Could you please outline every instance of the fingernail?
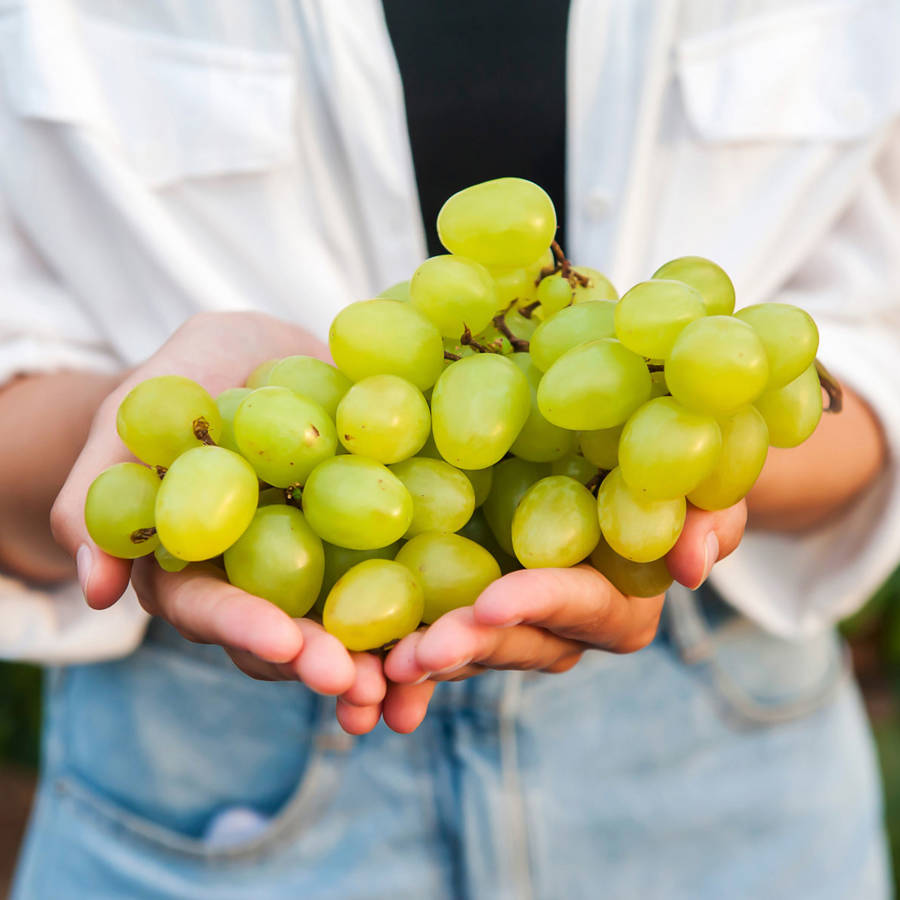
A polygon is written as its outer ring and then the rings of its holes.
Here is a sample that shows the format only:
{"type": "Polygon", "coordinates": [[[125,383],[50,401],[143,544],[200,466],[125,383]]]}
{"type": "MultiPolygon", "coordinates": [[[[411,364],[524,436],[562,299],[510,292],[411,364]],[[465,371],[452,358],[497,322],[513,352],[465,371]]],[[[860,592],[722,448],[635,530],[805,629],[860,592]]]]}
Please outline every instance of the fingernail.
{"type": "Polygon", "coordinates": [[[90,547],[86,544],[82,544],[78,549],[76,555],[76,562],[77,576],[83,593],[87,598],[87,591],[93,560],[90,547]]]}
{"type": "Polygon", "coordinates": [[[524,620],[522,617],[518,617],[505,622],[499,624],[497,627],[501,627],[505,628],[512,627],[522,624],[524,620]]]}
{"type": "Polygon", "coordinates": [[[427,672],[416,680],[410,683],[410,686],[416,686],[421,684],[427,681],[431,677],[432,673],[431,672],[427,672]]]}
{"type": "Polygon", "coordinates": [[[700,580],[697,584],[694,589],[698,588],[705,582],[708,577],[712,567],[718,558],[719,550],[719,544],[717,536],[714,532],[710,532],[705,539],[705,554],[703,574],[700,580]]]}
{"type": "Polygon", "coordinates": [[[463,668],[471,663],[471,658],[467,658],[448,667],[436,671],[431,674],[440,675],[445,675],[450,674],[463,668]]]}

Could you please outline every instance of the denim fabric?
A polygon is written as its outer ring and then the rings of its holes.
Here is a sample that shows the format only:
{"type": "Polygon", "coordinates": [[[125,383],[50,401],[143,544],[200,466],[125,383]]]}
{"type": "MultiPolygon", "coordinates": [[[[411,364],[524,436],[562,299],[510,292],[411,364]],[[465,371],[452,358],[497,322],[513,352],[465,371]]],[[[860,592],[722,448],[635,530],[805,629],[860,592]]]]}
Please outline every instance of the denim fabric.
{"type": "Polygon", "coordinates": [[[254,682],[237,672],[219,649],[191,645],[157,622],[137,654],[118,662],[56,670],[49,679],[43,779],[13,896],[17,900],[196,898],[465,898],[509,900],[766,898],[869,899],[889,896],[876,767],[860,701],[832,638],[808,645],[785,645],[737,618],[715,631],[716,656],[698,659],[676,623],[645,651],[626,657],[590,653],[573,671],[557,676],[494,673],[438,688],[427,721],[411,736],[396,735],[383,726],[361,739],[344,735],[333,722],[333,704],[296,685],[254,682]],[[778,723],[763,721],[772,710],[789,710],[807,695],[819,700],[778,723]],[[223,821],[245,823],[246,835],[219,828],[223,821]]]}

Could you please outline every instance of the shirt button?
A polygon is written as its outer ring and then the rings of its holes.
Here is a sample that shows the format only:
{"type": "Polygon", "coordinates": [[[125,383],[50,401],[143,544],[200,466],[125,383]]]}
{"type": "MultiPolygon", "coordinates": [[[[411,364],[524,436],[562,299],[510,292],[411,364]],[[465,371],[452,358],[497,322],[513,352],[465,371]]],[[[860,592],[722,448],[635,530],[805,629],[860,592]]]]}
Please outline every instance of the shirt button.
{"type": "Polygon", "coordinates": [[[584,202],[586,214],[592,219],[599,221],[607,217],[612,209],[612,197],[610,193],[604,189],[600,188],[595,188],[589,192],[584,202]]]}

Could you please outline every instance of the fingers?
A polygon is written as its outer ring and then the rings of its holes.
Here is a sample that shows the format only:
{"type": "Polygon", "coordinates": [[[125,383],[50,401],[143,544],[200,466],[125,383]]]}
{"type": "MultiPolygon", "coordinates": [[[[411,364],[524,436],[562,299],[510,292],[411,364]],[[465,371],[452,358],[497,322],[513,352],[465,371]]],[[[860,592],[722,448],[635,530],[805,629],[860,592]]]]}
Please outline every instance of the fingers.
{"type": "Polygon", "coordinates": [[[336,715],[339,723],[344,730],[350,734],[359,735],[368,733],[376,727],[381,717],[382,711],[381,703],[371,706],[356,706],[347,702],[342,698],[338,698],[336,706],[336,715]]]}
{"type": "Polygon", "coordinates": [[[344,702],[357,707],[368,707],[380,705],[385,695],[387,686],[385,678],[381,659],[370,653],[357,652],[350,654],[355,667],[355,678],[350,688],[343,693],[341,698],[344,702]]]}
{"type": "Polygon", "coordinates": [[[488,586],[472,608],[475,621],[481,625],[508,626],[524,623],[547,630],[562,638],[615,652],[633,652],[647,645],[655,637],[664,597],[642,598],[623,596],[598,571],[586,565],[567,569],[552,568],[513,571],[488,586]]]}
{"type": "Polygon", "coordinates": [[[466,677],[484,668],[542,670],[557,664],[561,658],[582,653],[583,645],[539,628],[528,626],[501,628],[477,623],[473,607],[465,607],[448,612],[425,630],[406,637],[391,652],[385,661],[385,673],[394,682],[412,684],[426,677],[438,680],[466,677]]]}
{"type": "Polygon", "coordinates": [[[390,684],[382,706],[382,715],[386,724],[396,732],[405,734],[413,731],[420,725],[424,718],[435,687],[434,681],[426,681],[419,684],[390,684]]]}
{"type": "Polygon", "coordinates": [[[742,500],[737,504],[724,510],[705,511],[689,505],[684,527],[678,541],[666,557],[666,563],[673,578],[690,589],[696,589],[706,580],[714,563],[730,554],[738,545],[743,535],[747,517],[746,503],[742,500]]]}
{"type": "MultiPolygon", "coordinates": [[[[150,613],[166,620],[187,638],[196,642],[214,644],[245,651],[267,662],[284,663],[294,660],[304,647],[304,634],[296,621],[274,605],[228,584],[213,565],[192,566],[178,574],[162,572],[150,558],[138,560],[134,568],[133,580],[142,606],[150,613]]],[[[352,675],[347,680],[347,687],[352,681],[352,675]]],[[[353,666],[347,655],[347,664],[353,666]]]]}

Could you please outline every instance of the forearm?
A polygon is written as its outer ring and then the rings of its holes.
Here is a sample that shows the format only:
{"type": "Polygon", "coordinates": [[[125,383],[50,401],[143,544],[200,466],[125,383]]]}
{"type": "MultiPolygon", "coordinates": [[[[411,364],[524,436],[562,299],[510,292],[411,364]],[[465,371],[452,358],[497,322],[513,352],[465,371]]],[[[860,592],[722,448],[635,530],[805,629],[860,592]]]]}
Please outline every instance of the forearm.
{"type": "Polygon", "coordinates": [[[121,377],[85,372],[64,372],[18,378],[0,388],[0,499],[0,568],[29,579],[40,581],[58,580],[74,575],[74,564],[70,556],[55,543],[50,531],[49,514],[53,502],[84,443],[93,417],[101,401],[116,385],[121,377]]]}
{"type": "Polygon", "coordinates": [[[879,422],[867,405],[855,394],[845,388],[843,410],[837,415],[824,414],[815,432],[804,444],[792,449],[771,448],[760,479],[747,497],[750,527],[782,531],[799,531],[816,525],[848,504],[873,481],[883,466],[887,452],[885,441],[879,422]]]}

